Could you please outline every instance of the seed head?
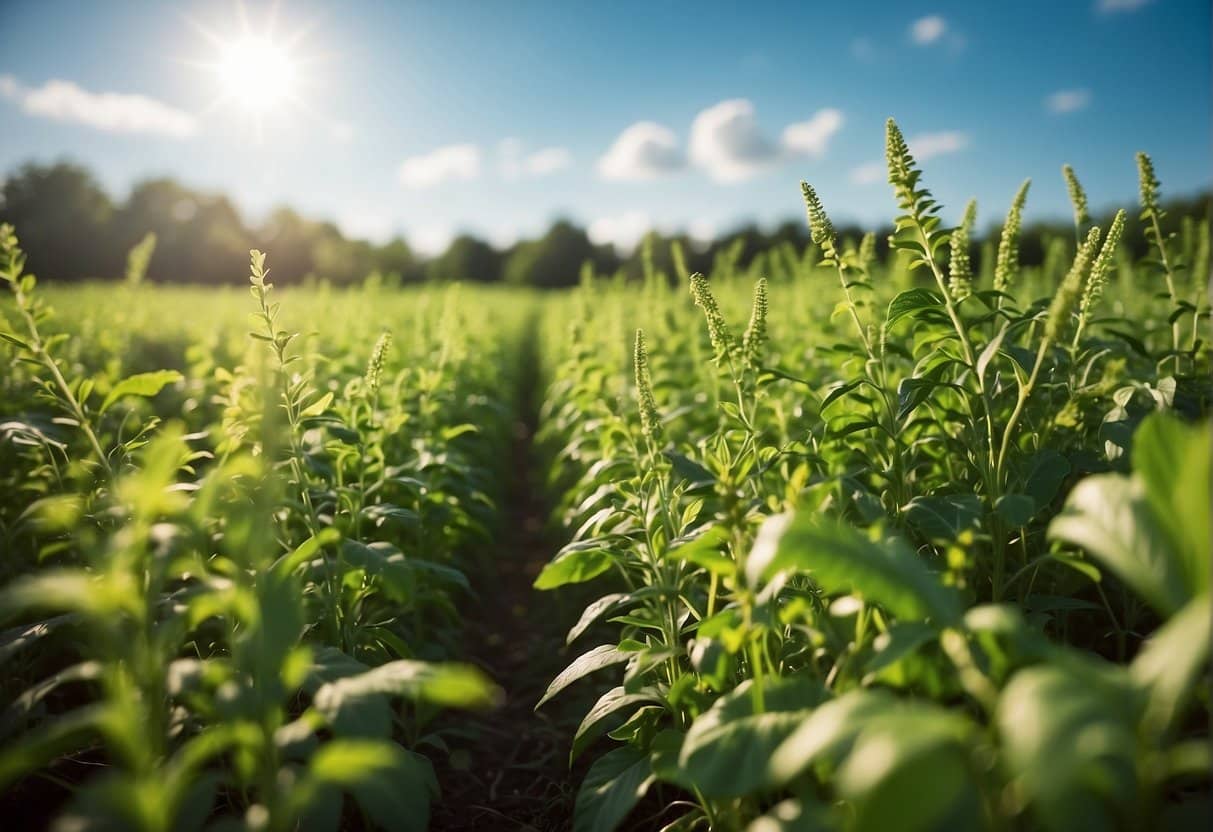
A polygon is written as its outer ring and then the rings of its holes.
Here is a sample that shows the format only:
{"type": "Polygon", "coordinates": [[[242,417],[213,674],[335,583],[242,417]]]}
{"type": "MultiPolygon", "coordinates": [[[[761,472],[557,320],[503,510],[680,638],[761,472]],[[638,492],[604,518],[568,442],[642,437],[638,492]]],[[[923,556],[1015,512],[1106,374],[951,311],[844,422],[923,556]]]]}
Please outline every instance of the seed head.
{"type": "Polygon", "coordinates": [[[1045,327],[1045,337],[1051,341],[1055,341],[1068,323],[1076,302],[1078,301],[1084,278],[1091,263],[1093,253],[1099,242],[1100,230],[1097,226],[1091,228],[1085,242],[1079,247],[1070,270],[1063,280],[1058,292],[1048,310],[1045,327]]]}
{"type": "Polygon", "coordinates": [[[833,261],[838,260],[838,254],[836,246],[836,232],[814,188],[806,182],[801,182],[803,200],[805,204],[813,243],[821,248],[826,260],[833,261]]]}
{"type": "Polygon", "coordinates": [[[1158,213],[1159,192],[1160,184],[1157,179],[1152,161],[1149,155],[1139,151],[1136,155],[1139,177],[1140,199],[1143,211],[1153,214],[1158,213]]]}
{"type": "Polygon", "coordinates": [[[994,277],[994,288],[998,291],[1005,291],[1014,282],[1019,270],[1019,256],[1018,241],[1022,218],[1022,213],[1031,179],[1024,181],[1015,195],[1007,215],[1000,239],[994,277]]]}
{"type": "Polygon", "coordinates": [[[653,391],[649,369],[646,345],[643,330],[636,330],[634,350],[634,372],[642,429],[645,436],[655,444],[661,444],[663,430],[653,391]]]}
{"type": "Polygon", "coordinates": [[[1116,249],[1124,228],[1126,216],[1123,209],[1116,214],[1101,248],[1091,267],[1090,274],[1085,285],[1080,303],[1080,314],[1086,317],[1089,311],[1100,299],[1110,271],[1112,267],[1116,249]]]}
{"type": "Polygon", "coordinates": [[[767,278],[759,278],[755,285],[751,315],[748,326],[743,335],[743,355],[748,366],[755,369],[761,366],[764,348],[767,340],[767,317],[768,309],[767,278]]]}
{"type": "Polygon", "coordinates": [[[712,293],[708,281],[698,272],[690,277],[690,291],[695,303],[703,309],[708,328],[710,342],[714,350],[714,360],[717,364],[724,359],[731,358],[736,348],[726,322],[712,293]]]}
{"type": "Polygon", "coordinates": [[[966,206],[961,225],[953,231],[950,239],[949,290],[954,300],[960,302],[972,295],[972,273],[969,252],[970,233],[976,218],[976,201],[971,199],[966,206]]]}
{"type": "Polygon", "coordinates": [[[385,331],[379,337],[375,343],[368,362],[364,378],[367,388],[372,395],[378,392],[381,384],[382,373],[387,353],[392,341],[392,336],[390,332],[385,331]]]}
{"type": "Polygon", "coordinates": [[[1069,164],[1065,164],[1062,169],[1070,199],[1073,207],[1076,226],[1080,227],[1090,221],[1087,196],[1073,169],[1069,164]]]}
{"type": "Polygon", "coordinates": [[[915,173],[915,162],[910,152],[901,130],[893,119],[889,118],[886,123],[886,159],[888,170],[888,182],[896,188],[909,184],[912,185],[911,179],[915,173]]]}

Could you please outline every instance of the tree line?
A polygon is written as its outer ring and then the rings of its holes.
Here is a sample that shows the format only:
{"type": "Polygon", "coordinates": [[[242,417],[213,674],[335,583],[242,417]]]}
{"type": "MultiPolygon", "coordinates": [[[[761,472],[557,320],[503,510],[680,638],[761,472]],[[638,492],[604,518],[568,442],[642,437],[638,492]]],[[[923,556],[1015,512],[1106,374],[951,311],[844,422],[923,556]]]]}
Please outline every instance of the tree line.
{"type": "MultiPolygon", "coordinates": [[[[599,273],[640,276],[648,266],[674,274],[670,242],[680,241],[689,270],[708,271],[721,256],[744,269],[759,255],[777,248],[803,253],[811,240],[804,220],[788,220],[770,231],[748,225],[705,244],[684,235],[650,235],[648,243],[627,254],[592,242],[584,229],[567,220],[556,220],[543,236],[499,248],[469,233],[456,236],[439,256],[422,257],[400,236],[382,245],[345,237],[334,223],[308,219],[287,206],[276,209],[261,224],[249,225],[226,196],[198,191],[167,177],[138,182],[124,202],[114,201],[86,167],[65,161],[50,164],[27,163],[7,178],[0,190],[0,221],[14,224],[28,255],[28,270],[55,282],[121,277],[128,250],[151,231],[158,241],[146,276],[152,282],[218,284],[245,282],[249,248],[273,251],[274,281],[285,285],[319,278],[340,286],[359,282],[374,272],[391,284],[430,281],[500,282],[541,287],[574,285],[587,264],[599,273]]],[[[1028,265],[1043,263],[1061,239],[1073,238],[1073,227],[1061,221],[1027,225],[1020,236],[1021,261],[1028,265]]],[[[1208,215],[1209,195],[1204,194],[1170,203],[1171,218],[1208,215]]],[[[1123,237],[1138,256],[1144,253],[1144,238],[1131,226],[1123,237]]],[[[877,229],[877,255],[884,256],[888,229],[877,229]]],[[[858,240],[864,229],[842,226],[840,236],[858,240]]],[[[979,261],[990,247],[977,245],[973,256],[979,261]]],[[[998,224],[990,224],[986,239],[996,236],[998,224]]]]}

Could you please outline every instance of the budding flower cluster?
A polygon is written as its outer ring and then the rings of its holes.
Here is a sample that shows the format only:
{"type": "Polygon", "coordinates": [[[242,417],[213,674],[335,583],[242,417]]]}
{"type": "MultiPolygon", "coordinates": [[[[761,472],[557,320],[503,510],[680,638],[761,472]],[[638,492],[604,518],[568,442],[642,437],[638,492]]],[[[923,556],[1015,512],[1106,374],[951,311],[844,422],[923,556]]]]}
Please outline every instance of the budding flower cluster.
{"type": "Polygon", "coordinates": [[[762,365],[763,350],[767,340],[767,319],[768,309],[767,278],[760,278],[755,285],[751,316],[748,326],[743,335],[743,355],[748,366],[755,369],[762,365]]]}
{"type": "Polygon", "coordinates": [[[1064,164],[1062,170],[1065,179],[1070,200],[1073,206],[1076,226],[1080,227],[1090,221],[1087,196],[1073,169],[1069,164],[1064,164]]]}
{"type": "Polygon", "coordinates": [[[1064,279],[1048,311],[1045,326],[1045,338],[1051,341],[1056,340],[1068,322],[1083,285],[1083,280],[1091,263],[1093,253],[1099,242],[1101,232],[1098,227],[1092,227],[1089,232],[1086,241],[1079,247],[1070,270],[1064,279]]]}
{"type": "Polygon", "coordinates": [[[1094,261],[1080,303],[1080,312],[1085,317],[1090,309],[1100,299],[1110,271],[1115,252],[1124,228],[1126,216],[1124,210],[1119,210],[1112,223],[1098,255],[1094,261]]]}
{"type": "Polygon", "coordinates": [[[1160,184],[1156,176],[1151,158],[1145,152],[1137,152],[1136,157],[1139,175],[1140,201],[1143,209],[1152,214],[1158,213],[1158,203],[1160,196],[1159,192],[1160,184]]]}
{"type": "Polygon", "coordinates": [[[1031,179],[1024,181],[1017,192],[1009,209],[1000,239],[995,269],[994,288],[998,291],[1006,291],[1018,274],[1019,266],[1018,240],[1022,219],[1022,213],[1031,179]]]}
{"type": "Polygon", "coordinates": [[[970,233],[976,219],[976,200],[971,200],[967,203],[961,225],[953,231],[950,240],[949,280],[949,291],[955,301],[960,302],[972,295],[972,273],[969,252],[970,233]]]}
{"type": "Polygon", "coordinates": [[[378,338],[372,350],[367,366],[364,378],[368,390],[372,395],[378,392],[381,384],[382,373],[386,358],[387,351],[390,347],[392,339],[391,333],[385,331],[378,338]]]}
{"type": "Polygon", "coordinates": [[[900,129],[893,119],[889,118],[886,123],[886,159],[888,170],[888,182],[896,188],[906,184],[913,174],[914,161],[910,153],[908,146],[900,129]]]}
{"type": "Polygon", "coordinates": [[[826,260],[834,261],[838,259],[838,254],[836,246],[836,232],[814,188],[806,182],[802,181],[801,186],[803,199],[806,207],[812,242],[821,248],[826,260]]]}
{"type": "Polygon", "coordinates": [[[646,345],[643,330],[638,329],[635,336],[634,357],[634,372],[642,429],[645,436],[656,444],[660,444],[663,432],[662,426],[652,388],[651,376],[649,371],[646,345]]]}
{"type": "Polygon", "coordinates": [[[714,350],[714,359],[718,364],[721,359],[730,358],[735,350],[735,345],[726,323],[706,278],[701,273],[694,273],[690,279],[690,291],[695,303],[703,309],[708,328],[710,341],[714,350]]]}

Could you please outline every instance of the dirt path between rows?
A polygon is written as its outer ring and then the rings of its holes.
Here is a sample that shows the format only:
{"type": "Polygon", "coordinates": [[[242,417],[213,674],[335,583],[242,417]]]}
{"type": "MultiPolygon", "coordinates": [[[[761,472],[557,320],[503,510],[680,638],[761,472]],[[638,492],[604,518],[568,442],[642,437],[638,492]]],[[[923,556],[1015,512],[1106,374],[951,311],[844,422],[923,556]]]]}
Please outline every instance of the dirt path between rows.
{"type": "Polygon", "coordinates": [[[532,709],[550,682],[570,660],[563,639],[576,614],[565,600],[533,589],[531,584],[560,542],[544,539],[546,513],[532,440],[537,420],[539,389],[532,327],[520,350],[521,372],[510,463],[513,479],[504,493],[501,526],[490,557],[471,577],[476,598],[468,602],[463,659],[482,667],[506,693],[500,708],[481,714],[456,713],[450,725],[459,738],[451,742],[451,759],[437,768],[443,796],[433,807],[432,830],[531,830],[545,832],[570,829],[575,794],[588,762],[570,771],[567,754],[580,717],[588,707],[581,696],[548,704],[538,714],[532,709]]]}

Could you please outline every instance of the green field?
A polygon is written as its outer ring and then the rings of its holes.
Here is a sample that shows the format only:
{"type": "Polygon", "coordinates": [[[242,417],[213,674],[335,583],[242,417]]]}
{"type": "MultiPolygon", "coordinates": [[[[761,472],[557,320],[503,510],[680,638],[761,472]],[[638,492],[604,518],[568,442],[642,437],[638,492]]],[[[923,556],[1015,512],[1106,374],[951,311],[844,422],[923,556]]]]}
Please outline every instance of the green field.
{"type": "Polygon", "coordinates": [[[63,286],[25,276],[17,227],[0,238],[4,290],[0,382],[0,806],[15,829],[113,830],[482,829],[850,830],[1203,828],[1210,816],[1209,233],[1207,219],[1165,215],[1148,158],[1139,159],[1145,259],[1131,257],[1121,218],[1095,227],[1075,179],[1075,234],[1054,238],[1041,266],[1019,264],[1020,194],[977,268],[972,210],[958,229],[946,226],[895,126],[889,123],[889,178],[900,209],[887,257],[873,235],[841,240],[812,188],[804,190],[813,245],[781,244],[747,261],[720,256],[710,274],[688,274],[683,251],[646,246],[641,280],[584,270],[579,288],[557,291],[466,285],[273,287],[276,251],[252,252],[248,288],[164,288],[141,280],[155,239],[133,253],[126,281],[63,286]]]}

